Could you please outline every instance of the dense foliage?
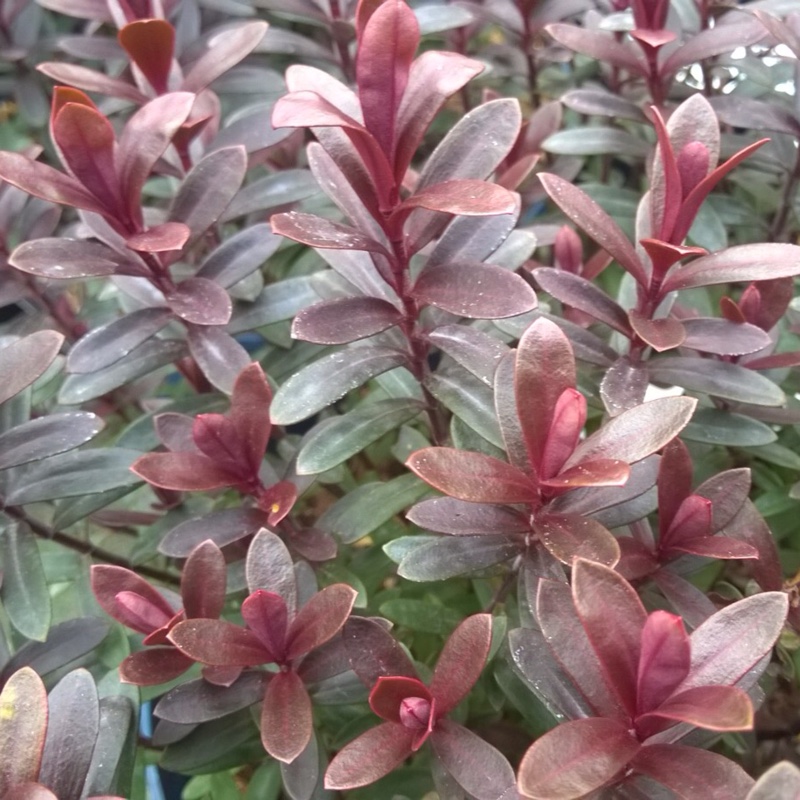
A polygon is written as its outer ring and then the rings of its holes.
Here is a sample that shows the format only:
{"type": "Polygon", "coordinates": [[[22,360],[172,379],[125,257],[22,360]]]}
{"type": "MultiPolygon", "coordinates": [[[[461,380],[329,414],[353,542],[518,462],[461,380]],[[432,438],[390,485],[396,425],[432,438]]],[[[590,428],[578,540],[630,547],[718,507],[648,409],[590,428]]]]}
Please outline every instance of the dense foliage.
{"type": "Polygon", "coordinates": [[[503,0],[0,0],[0,80],[6,94],[0,156],[0,794],[4,800],[138,798],[170,796],[214,800],[572,800],[788,800],[800,797],[796,711],[800,687],[800,436],[800,319],[793,289],[800,270],[800,112],[794,89],[800,55],[800,8],[791,0],[718,5],[702,0],[503,0]]]}

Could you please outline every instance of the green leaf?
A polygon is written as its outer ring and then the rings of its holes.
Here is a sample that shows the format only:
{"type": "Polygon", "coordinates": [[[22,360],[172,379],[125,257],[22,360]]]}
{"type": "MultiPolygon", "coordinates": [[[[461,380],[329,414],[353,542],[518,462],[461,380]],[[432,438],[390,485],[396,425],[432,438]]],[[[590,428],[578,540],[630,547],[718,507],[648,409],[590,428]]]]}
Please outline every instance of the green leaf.
{"type": "Polygon", "coordinates": [[[380,613],[393,622],[408,628],[412,630],[446,636],[462,621],[462,615],[458,612],[429,601],[406,599],[397,599],[384,602],[379,609],[380,613]]]}
{"type": "Polygon", "coordinates": [[[336,466],[362,450],[377,439],[417,416],[425,407],[418,401],[406,398],[381,400],[362,404],[348,414],[320,423],[306,438],[297,456],[297,471],[300,475],[321,473],[336,466]]]}
{"type": "Polygon", "coordinates": [[[317,523],[319,527],[337,535],[341,542],[348,544],[355,542],[374,531],[398,513],[408,508],[430,491],[429,487],[414,475],[407,474],[383,483],[369,483],[358,487],[339,500],[324,513],[317,523]]]}
{"type": "Polygon", "coordinates": [[[36,540],[26,524],[11,521],[6,517],[2,517],[0,524],[6,523],[0,532],[0,551],[3,567],[3,580],[0,594],[6,611],[14,627],[28,639],[42,642],[46,639],[51,620],[51,605],[44,571],[36,540]]]}
{"type": "Polygon", "coordinates": [[[687,440],[725,446],[750,447],[768,444],[776,440],[776,434],[768,425],[750,417],[712,408],[704,408],[696,411],[691,420],[681,434],[687,440]]]}

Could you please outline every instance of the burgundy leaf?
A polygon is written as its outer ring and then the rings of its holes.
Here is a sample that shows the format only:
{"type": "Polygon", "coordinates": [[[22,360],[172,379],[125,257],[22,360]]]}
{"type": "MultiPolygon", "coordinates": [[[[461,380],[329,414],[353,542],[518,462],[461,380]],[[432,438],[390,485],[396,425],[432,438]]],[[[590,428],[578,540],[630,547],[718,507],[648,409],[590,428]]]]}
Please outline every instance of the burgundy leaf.
{"type": "Polygon", "coordinates": [[[665,280],[662,289],[664,294],[677,290],[717,284],[767,280],[792,276],[800,274],[800,247],[791,244],[769,243],[759,243],[734,246],[713,254],[696,259],[687,265],[678,267],[672,270],[665,280]]]}
{"type": "Polygon", "coordinates": [[[412,743],[416,732],[397,723],[387,722],[369,730],[345,746],[332,760],[325,774],[325,787],[330,790],[345,790],[370,784],[387,775],[412,754],[412,743]]]}
{"type": "Polygon", "coordinates": [[[169,222],[153,227],[129,237],[126,241],[126,247],[137,252],[154,253],[181,251],[188,240],[191,232],[188,227],[181,223],[169,222]]]}
{"type": "Polygon", "coordinates": [[[562,515],[549,514],[536,517],[533,527],[544,547],[554,556],[563,563],[571,565],[576,558],[582,558],[609,566],[614,566],[620,558],[620,550],[616,539],[604,526],[590,517],[566,514],[562,515]]]}
{"type": "Polygon", "coordinates": [[[305,748],[313,733],[311,701],[303,682],[294,671],[279,672],[270,678],[265,692],[261,718],[261,739],[265,749],[273,758],[285,763],[290,763],[296,759],[305,748]]]}
{"type": "Polygon", "coordinates": [[[273,232],[313,247],[352,250],[361,250],[389,256],[383,245],[349,226],[309,214],[297,212],[274,214],[270,220],[273,232]]]}
{"type": "MultiPolygon", "coordinates": [[[[403,701],[409,698],[421,698],[430,704],[432,717],[435,695],[418,678],[399,676],[380,676],[370,693],[369,700],[370,706],[374,713],[386,721],[400,723],[402,719],[402,709],[403,701]]],[[[438,706],[435,711],[438,715],[438,706]]]]}
{"type": "Polygon", "coordinates": [[[767,347],[771,343],[768,334],[758,326],[743,322],[734,322],[725,319],[695,318],[682,321],[686,335],[683,346],[704,352],[722,355],[740,355],[754,353],[767,347]]]}
{"type": "Polygon", "coordinates": [[[430,683],[431,692],[436,700],[437,713],[444,715],[457,705],[469,692],[480,676],[489,653],[492,635],[492,622],[490,614],[476,614],[465,619],[453,632],[446,643],[440,655],[430,683]]]}
{"type": "Polygon", "coordinates": [[[635,74],[645,74],[646,67],[633,48],[621,41],[610,32],[603,31],[589,30],[572,25],[561,23],[555,23],[546,26],[545,30],[560,44],[569,49],[581,53],[599,61],[615,65],[635,74]]]}
{"type": "Polygon", "coordinates": [[[486,504],[472,503],[448,497],[440,497],[422,501],[413,506],[406,514],[407,519],[422,528],[439,533],[455,535],[464,535],[506,533],[527,533],[530,529],[528,518],[506,507],[486,504]]]}
{"type": "Polygon", "coordinates": [[[709,537],[711,533],[712,510],[710,501],[698,495],[691,495],[683,500],[669,526],[660,538],[661,549],[667,549],[671,547],[686,543],[698,538],[709,537]]]}
{"type": "Polygon", "coordinates": [[[630,767],[636,771],[653,778],[676,793],[681,800],[694,800],[700,796],[707,800],[727,800],[745,796],[754,783],[753,779],[736,763],[718,754],[692,747],[673,744],[656,744],[642,747],[631,762],[630,767]]]}
{"type": "MultiPolygon", "coordinates": [[[[281,481],[263,490],[259,491],[257,499],[260,508],[267,512],[267,525],[275,526],[286,517],[293,507],[298,497],[298,488],[291,481],[281,481]]],[[[304,554],[300,548],[300,535],[294,543],[298,551],[311,560],[317,560],[311,556],[304,554]]],[[[325,560],[335,555],[335,545],[333,555],[323,556],[319,560],[325,560]]],[[[307,530],[302,533],[311,534],[311,530],[307,530]]]]}
{"type": "Polygon", "coordinates": [[[0,404],[15,396],[41,376],[55,359],[64,341],[64,335],[51,330],[43,330],[28,335],[0,348],[0,372],[4,377],[0,386],[0,404]]]}
{"type": "Polygon", "coordinates": [[[42,238],[22,243],[12,253],[9,259],[10,264],[23,272],[52,279],[69,279],[87,277],[95,277],[144,271],[143,267],[135,263],[135,255],[128,261],[110,248],[100,243],[64,238],[42,238]]]}
{"type": "Polygon", "coordinates": [[[261,366],[257,362],[252,364],[239,373],[233,388],[228,416],[237,432],[239,438],[248,453],[253,472],[257,473],[263,459],[271,432],[269,410],[272,398],[272,391],[261,366]]]}
{"type": "Polygon", "coordinates": [[[498,750],[471,731],[445,718],[436,727],[431,737],[431,744],[439,761],[456,783],[477,800],[495,800],[516,797],[514,772],[507,760],[498,750]]]}
{"type": "Polygon", "coordinates": [[[641,640],[641,653],[638,666],[637,689],[638,704],[637,709],[640,714],[656,709],[675,689],[684,679],[688,673],[690,665],[690,643],[681,618],[663,611],[655,611],[649,615],[642,631],[641,640]]]}
{"type": "Polygon", "coordinates": [[[553,416],[559,399],[565,391],[575,387],[575,362],[571,346],[565,334],[553,323],[541,317],[528,327],[519,342],[515,363],[514,384],[517,411],[531,465],[537,472],[541,472],[541,466],[553,416]]]}
{"type": "Polygon", "coordinates": [[[668,720],[674,723],[680,722],[716,731],[737,731],[750,730],[753,725],[753,709],[751,700],[745,692],[732,686],[700,686],[672,695],[652,711],[637,718],[637,728],[646,737],[648,728],[655,723],[656,730],[664,726],[659,726],[659,720],[668,720]]]}
{"type": "Polygon", "coordinates": [[[544,173],[539,175],[540,181],[551,198],[571,220],[616,260],[642,286],[647,286],[648,280],[640,261],[632,244],[611,217],[593,200],[581,190],[562,178],[553,174],[544,173]]]}
{"type": "Polygon", "coordinates": [[[41,679],[31,667],[26,666],[13,673],[6,683],[0,695],[0,749],[4,755],[0,763],[0,795],[5,796],[12,786],[36,780],[38,776],[46,733],[48,711],[47,694],[41,679]]]}
{"type": "Polygon", "coordinates": [[[173,291],[166,295],[166,300],[170,307],[179,317],[193,324],[207,326],[228,324],[232,311],[232,304],[227,292],[215,282],[202,278],[193,277],[183,281],[173,291]]]}
{"type": "Polygon", "coordinates": [[[657,351],[661,352],[678,347],[682,344],[686,337],[686,331],[681,321],[670,317],[653,319],[649,319],[633,309],[628,315],[633,331],[647,344],[657,351]]]}
{"type": "Polygon", "coordinates": [[[576,610],[610,684],[631,716],[636,713],[636,691],[642,632],[646,622],[647,614],[636,592],[622,577],[607,566],[580,559],[573,565],[573,585],[572,592],[576,610]]]}
{"type": "Polygon", "coordinates": [[[51,202],[70,206],[101,214],[106,211],[105,205],[82,186],[79,181],[49,166],[32,160],[18,153],[0,152],[0,178],[30,194],[51,202]]]}
{"type": "Polygon", "coordinates": [[[128,627],[141,633],[150,634],[167,625],[175,614],[171,609],[166,614],[159,605],[155,605],[136,593],[122,590],[115,595],[115,608],[120,621],[128,627]]]}
{"type": "Polygon", "coordinates": [[[556,488],[565,488],[599,486],[621,486],[626,483],[630,475],[630,466],[624,462],[613,459],[597,459],[590,461],[583,462],[559,473],[557,476],[541,481],[541,485],[556,488]]]}
{"type": "Polygon", "coordinates": [[[391,162],[394,150],[397,112],[407,84],[410,67],[420,39],[419,26],[413,12],[403,0],[386,0],[370,15],[361,32],[356,63],[356,76],[365,125],[375,138],[391,162]]]}
{"type": "Polygon", "coordinates": [[[233,25],[218,33],[210,40],[208,49],[192,65],[184,77],[182,88],[188,91],[200,92],[216,79],[238,63],[255,49],[264,37],[268,27],[267,23],[261,20],[249,20],[233,25]]]}
{"type": "Polygon", "coordinates": [[[537,739],[525,754],[519,767],[518,787],[525,800],[575,800],[601,787],[615,777],[639,750],[640,744],[629,732],[624,722],[603,718],[589,718],[564,723],[537,739]]]}
{"type": "Polygon", "coordinates": [[[659,468],[658,493],[659,524],[662,531],[666,532],[669,528],[681,505],[691,492],[692,470],[692,461],[688,450],[681,440],[676,438],[664,447],[659,468]]]}
{"type": "Polygon", "coordinates": [[[305,654],[328,641],[340,631],[350,613],[358,593],[348,585],[340,583],[326,587],[316,594],[305,604],[291,623],[287,637],[286,659],[291,660],[305,654]]]}
{"type": "MultiPolygon", "coordinates": [[[[150,605],[160,611],[162,617],[169,619],[174,616],[175,611],[159,592],[146,581],[134,572],[119,566],[103,564],[91,566],[91,581],[92,591],[98,603],[108,615],[126,625],[124,610],[118,604],[116,598],[119,593],[125,592],[139,596],[150,605]]],[[[149,633],[149,629],[141,632],[149,633]]]]}
{"type": "Polygon", "coordinates": [[[512,214],[518,210],[518,196],[499,185],[480,180],[468,179],[455,179],[431,185],[412,195],[397,207],[390,218],[390,222],[402,221],[415,207],[457,215],[476,216],[489,215],[512,214]]]}
{"type": "Polygon", "coordinates": [[[131,471],[152,485],[178,491],[204,491],[239,484],[241,476],[220,466],[207,456],[200,453],[186,452],[178,453],[149,453],[138,458],[131,467],[131,471]]]}
{"type": "Polygon", "coordinates": [[[62,84],[67,84],[78,88],[86,92],[94,92],[127,100],[137,105],[143,105],[150,99],[133,85],[123,80],[111,77],[97,71],[75,64],[52,62],[45,62],[37,65],[36,70],[62,84]]]}
{"type": "Polygon", "coordinates": [[[421,140],[433,119],[448,97],[463,87],[466,83],[485,69],[485,64],[457,53],[437,51],[425,51],[411,64],[408,80],[396,120],[395,159],[395,181],[400,185],[421,140]]]}
{"type": "Polygon", "coordinates": [[[536,297],[532,289],[520,276],[501,267],[480,263],[460,262],[435,265],[424,269],[414,284],[413,295],[422,304],[433,305],[460,316],[482,319],[492,319],[516,316],[536,308],[536,297]]]}
{"type": "Polygon", "coordinates": [[[158,95],[168,92],[168,81],[172,64],[175,39],[175,29],[164,19],[141,19],[130,23],[121,28],[118,33],[118,40],[131,59],[142,72],[158,95]]]}
{"type": "Polygon", "coordinates": [[[416,678],[416,671],[409,657],[400,645],[380,623],[364,617],[350,616],[343,629],[343,638],[351,668],[366,686],[373,687],[380,677],[397,676],[416,678]]]}
{"type": "Polygon", "coordinates": [[[226,569],[224,556],[218,546],[210,540],[206,540],[193,550],[183,567],[181,578],[181,594],[187,618],[197,617],[214,619],[220,616],[223,610],[226,591],[226,569]]]}
{"type": "Polygon", "coordinates": [[[270,661],[283,663],[286,648],[288,624],[289,620],[287,606],[283,597],[275,592],[258,589],[248,596],[244,601],[241,608],[242,617],[249,629],[254,632],[264,647],[271,655],[270,661]]]}
{"type": "Polygon", "coordinates": [[[759,559],[759,552],[755,547],[747,543],[729,537],[719,536],[708,536],[685,540],[680,540],[670,546],[671,550],[705,557],[721,559],[759,559]]]}
{"type": "Polygon", "coordinates": [[[196,661],[214,666],[254,666],[273,662],[272,654],[268,652],[255,633],[223,620],[192,619],[178,623],[172,630],[167,638],[183,653],[196,661]]]}
{"type": "Polygon", "coordinates": [[[417,451],[410,456],[406,464],[414,473],[439,491],[456,498],[472,502],[497,503],[523,503],[536,501],[537,497],[535,486],[527,476],[516,468],[496,458],[479,453],[440,447],[431,447],[417,451]]]}
{"type": "Polygon", "coordinates": [[[698,588],[683,578],[667,570],[657,570],[650,575],[653,581],[675,610],[683,618],[684,622],[694,628],[698,627],[718,610],[710,599],[698,588]]]}
{"type": "Polygon", "coordinates": [[[119,670],[120,679],[124,682],[139,686],[152,686],[169,682],[180,676],[193,665],[195,661],[172,647],[152,647],[134,653],[124,659],[120,665],[119,670]]]}
{"type": "Polygon", "coordinates": [[[402,321],[403,315],[396,307],[387,301],[371,297],[349,297],[320,302],[300,311],[295,317],[292,324],[292,338],[322,344],[344,344],[373,335],[396,325],[402,321]]]}

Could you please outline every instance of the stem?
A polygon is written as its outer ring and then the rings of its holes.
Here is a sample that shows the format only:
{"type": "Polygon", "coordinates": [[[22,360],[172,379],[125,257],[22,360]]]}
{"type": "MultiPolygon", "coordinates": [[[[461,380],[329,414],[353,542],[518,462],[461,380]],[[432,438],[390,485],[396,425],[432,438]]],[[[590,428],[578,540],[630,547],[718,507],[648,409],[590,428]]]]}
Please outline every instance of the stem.
{"type": "Polygon", "coordinates": [[[335,24],[342,20],[342,15],[339,0],[330,0],[331,15],[333,23],[332,30],[332,34],[337,50],[341,68],[348,83],[355,83],[355,71],[353,61],[350,55],[347,41],[343,38],[344,28],[335,24]]]}
{"type": "Polygon", "coordinates": [[[21,507],[7,506],[3,510],[10,517],[25,522],[34,534],[40,538],[54,541],[72,550],[92,557],[102,562],[129,569],[143,576],[176,586],[180,585],[180,577],[169,571],[145,565],[134,566],[130,561],[104,549],[60,531],[55,530],[27,515],[21,507]]]}
{"type": "Polygon", "coordinates": [[[533,32],[531,28],[530,15],[520,8],[524,28],[522,40],[522,48],[525,58],[527,70],[527,79],[529,96],[532,110],[538,109],[540,103],[540,94],[538,88],[538,67],[535,56],[533,52],[533,32]]]}

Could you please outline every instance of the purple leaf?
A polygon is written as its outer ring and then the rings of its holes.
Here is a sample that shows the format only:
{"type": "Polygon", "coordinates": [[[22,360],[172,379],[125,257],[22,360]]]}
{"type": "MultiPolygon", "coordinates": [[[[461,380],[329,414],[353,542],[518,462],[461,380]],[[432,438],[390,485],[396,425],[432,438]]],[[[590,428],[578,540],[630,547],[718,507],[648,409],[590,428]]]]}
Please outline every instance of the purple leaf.
{"type": "Polygon", "coordinates": [[[427,339],[441,350],[449,355],[476,377],[489,386],[493,385],[495,372],[500,359],[509,352],[509,348],[495,337],[471,327],[455,324],[439,326],[428,334],[427,339]]]}
{"type": "Polygon", "coordinates": [[[411,755],[414,732],[397,723],[387,722],[369,730],[345,746],[330,763],[325,775],[325,787],[330,790],[345,790],[371,784],[388,774],[411,755]]]}
{"type": "Polygon", "coordinates": [[[678,290],[717,284],[767,280],[792,276],[800,274],[800,247],[791,244],[769,243],[760,243],[734,246],[713,254],[696,259],[689,264],[674,268],[666,278],[662,287],[663,294],[678,290]]]}
{"type": "Polygon", "coordinates": [[[638,337],[658,352],[676,348],[684,342],[686,336],[686,332],[681,321],[670,317],[653,319],[648,318],[633,309],[628,315],[631,326],[638,337]]]}
{"type": "Polygon", "coordinates": [[[275,533],[263,528],[257,534],[248,548],[246,568],[247,585],[251,592],[261,589],[280,595],[283,599],[290,618],[294,617],[297,605],[297,591],[296,578],[290,553],[281,539],[275,533]]]}
{"type": "Polygon", "coordinates": [[[205,618],[216,619],[223,611],[226,589],[226,574],[225,559],[217,545],[207,539],[192,551],[183,567],[181,578],[181,592],[185,613],[188,618],[205,618]]]}
{"type": "Polygon", "coordinates": [[[431,722],[438,713],[438,708],[434,709],[433,705],[435,698],[431,691],[417,678],[401,676],[380,676],[369,694],[369,701],[372,711],[383,719],[390,722],[401,723],[403,718],[403,701],[412,698],[418,698],[427,702],[431,722]]]}
{"type": "Polygon", "coordinates": [[[662,533],[666,534],[683,503],[691,494],[692,473],[693,469],[691,456],[685,445],[678,439],[673,439],[664,449],[659,467],[658,488],[659,525],[662,533]]]}
{"type": "Polygon", "coordinates": [[[191,233],[188,227],[182,223],[168,222],[153,227],[129,237],[126,241],[126,247],[137,252],[150,253],[166,253],[182,250],[191,233]]]}
{"type": "Polygon", "coordinates": [[[668,550],[719,559],[759,559],[758,550],[750,544],[724,536],[703,536],[693,538],[679,539],[670,543],[668,550]]]}
{"type": "Polygon", "coordinates": [[[161,541],[159,549],[163,554],[176,558],[186,558],[194,547],[209,538],[221,547],[257,533],[264,524],[266,516],[261,510],[250,508],[232,508],[210,513],[197,519],[190,519],[172,528],[161,541]]]}
{"type": "Polygon", "coordinates": [[[735,797],[743,797],[755,783],[738,764],[718,754],[692,747],[672,744],[655,744],[642,747],[630,763],[631,768],[656,780],[676,793],[678,797],[687,799],[701,796],[706,800],[730,800],[735,797]]]}
{"type": "Polygon", "coordinates": [[[545,30],[560,44],[569,49],[586,55],[601,62],[605,62],[624,69],[634,74],[645,75],[646,67],[634,49],[620,40],[611,32],[590,30],[571,25],[560,23],[554,23],[546,26],[545,30]]]}
{"type": "Polygon", "coordinates": [[[291,623],[287,637],[286,657],[291,660],[307,653],[323,644],[335,636],[346,622],[358,593],[348,585],[339,583],[329,586],[317,593],[304,605],[291,623]]]}
{"type": "Polygon", "coordinates": [[[385,300],[369,297],[348,297],[321,302],[302,310],[295,316],[292,326],[292,338],[322,344],[342,344],[368,337],[399,324],[403,318],[403,314],[393,305],[385,300]]]}
{"type": "Polygon", "coordinates": [[[273,232],[313,247],[352,250],[361,250],[389,256],[384,246],[350,226],[328,220],[314,215],[297,212],[274,214],[270,220],[273,232]]]}
{"type": "Polygon", "coordinates": [[[430,266],[423,270],[413,286],[412,295],[422,304],[433,305],[460,316],[481,319],[491,319],[515,316],[536,308],[536,297],[529,285],[519,276],[501,267],[480,263],[460,262],[430,266]]]}
{"type": "Polygon", "coordinates": [[[47,723],[48,707],[46,690],[38,674],[26,666],[13,673],[6,683],[0,696],[0,749],[4,756],[0,762],[0,795],[5,796],[13,785],[37,780],[45,739],[47,723]]]}
{"type": "Polygon", "coordinates": [[[518,788],[526,800],[574,800],[598,789],[615,777],[640,748],[638,741],[630,734],[624,722],[603,718],[590,718],[563,723],[535,741],[525,754],[519,767],[518,788]]]}
{"type": "Polygon", "coordinates": [[[641,654],[639,660],[637,682],[638,713],[643,713],[657,709],[667,697],[668,698],[687,675],[690,667],[690,642],[681,618],[663,611],[655,611],[648,616],[641,635],[641,654]]]}
{"type": "Polygon", "coordinates": [[[683,619],[685,623],[691,627],[696,628],[717,611],[716,607],[703,592],[685,579],[666,569],[661,569],[652,573],[650,577],[673,608],[683,619]]]}
{"type": "Polygon", "coordinates": [[[119,667],[119,674],[121,682],[133,684],[137,686],[152,686],[162,684],[173,680],[188,670],[193,665],[193,660],[173,647],[151,647],[146,649],[135,652],[123,660],[119,667]]]}
{"type": "Polygon", "coordinates": [[[448,497],[440,497],[422,501],[411,508],[406,515],[407,519],[422,528],[439,533],[455,535],[526,533],[531,529],[526,517],[507,507],[469,502],[448,497]]]}
{"type": "Polygon", "coordinates": [[[533,274],[539,286],[556,299],[568,306],[582,311],[627,336],[631,335],[631,328],[626,312],[604,292],[593,283],[577,275],[558,269],[546,267],[534,270],[533,274]]]}
{"type": "Polygon", "coordinates": [[[139,596],[158,609],[169,620],[176,612],[159,592],[143,579],[130,570],[112,565],[93,565],[91,569],[91,584],[93,593],[100,606],[110,616],[126,625],[123,609],[116,602],[116,595],[122,592],[128,592],[139,596]]]}
{"type": "Polygon", "coordinates": [[[172,310],[180,317],[190,323],[203,326],[224,325],[229,321],[232,311],[232,304],[227,292],[215,282],[202,278],[193,277],[183,281],[171,292],[166,295],[166,300],[172,310]]]}
{"type": "Polygon", "coordinates": [[[752,703],[748,695],[740,689],[730,686],[701,686],[674,694],[661,703],[649,713],[638,717],[636,723],[641,735],[646,736],[649,728],[656,732],[664,727],[664,722],[681,723],[716,731],[740,731],[753,729],[753,710],[752,703]]]}
{"type": "Polygon", "coordinates": [[[393,156],[395,142],[396,116],[407,84],[410,67],[420,39],[419,26],[413,12],[403,0],[389,0],[380,5],[371,15],[360,35],[356,66],[357,85],[366,128],[370,131],[389,159],[393,156]]]}
{"type": "Polygon", "coordinates": [[[146,271],[133,255],[129,261],[106,245],[95,242],[64,238],[43,238],[22,243],[12,253],[9,259],[10,264],[21,271],[41,277],[60,280],[87,277],[97,277],[116,274],[142,274],[146,271]]]}
{"type": "Polygon", "coordinates": [[[481,180],[467,179],[454,179],[428,186],[412,195],[397,207],[390,218],[390,222],[396,223],[404,219],[416,207],[450,214],[472,216],[511,214],[517,212],[519,200],[517,195],[498,185],[481,180]]]}
{"type": "Polygon", "coordinates": [[[241,476],[226,469],[207,456],[200,453],[180,452],[178,453],[151,453],[143,455],[135,461],[131,468],[135,474],[154,486],[179,491],[204,491],[238,484],[241,480],[241,476]]]}
{"type": "Polygon", "coordinates": [[[614,458],[630,464],[640,460],[662,448],[671,439],[678,434],[689,421],[697,403],[692,397],[666,397],[647,402],[630,409],[611,419],[597,431],[579,444],[565,466],[569,467],[597,458],[614,458]]]}
{"type": "MultiPolygon", "coordinates": [[[[274,234],[267,223],[259,223],[247,227],[227,239],[212,252],[203,262],[195,276],[212,280],[224,288],[229,288],[259,269],[278,247],[282,243],[282,239],[274,234]]],[[[241,191],[236,198],[243,196],[241,191]]]]}
{"type": "Polygon", "coordinates": [[[266,22],[259,20],[250,20],[243,22],[238,22],[213,36],[208,42],[208,48],[192,65],[184,77],[182,88],[187,91],[199,92],[238,63],[254,50],[264,37],[268,27],[266,22]]]}
{"type": "MultiPolygon", "coordinates": [[[[690,673],[680,687],[681,691],[699,686],[712,685],[732,685],[746,676],[772,648],[784,624],[788,608],[788,598],[783,592],[765,592],[739,601],[722,609],[705,621],[691,636],[692,656],[690,673]]],[[[740,687],[747,690],[757,677],[752,675],[752,680],[748,679],[748,685],[740,687]]]]}
{"type": "Polygon", "coordinates": [[[572,592],[576,610],[593,648],[596,652],[607,681],[630,714],[634,715],[636,711],[636,686],[642,633],[647,617],[646,612],[634,589],[617,573],[603,565],[580,559],[573,565],[573,583],[572,592]]]}
{"type": "Polygon", "coordinates": [[[303,682],[294,671],[279,672],[271,677],[267,685],[261,715],[261,739],[265,749],[273,758],[285,763],[292,763],[306,747],[313,733],[311,701],[303,682]]]}
{"type": "Polygon", "coordinates": [[[49,166],[32,160],[18,153],[0,152],[0,178],[34,196],[52,202],[70,206],[101,214],[105,213],[106,207],[75,179],[49,166]]]}
{"type": "Polygon", "coordinates": [[[129,101],[137,105],[142,105],[150,99],[133,85],[123,80],[111,77],[99,72],[79,65],[55,62],[44,62],[35,66],[38,71],[54,80],[58,83],[76,87],[86,92],[94,92],[129,101]]]}
{"type": "Polygon", "coordinates": [[[345,624],[343,630],[343,637],[349,662],[355,673],[366,686],[371,687],[375,685],[380,677],[398,676],[417,678],[416,670],[405,651],[384,627],[376,621],[363,617],[351,616],[345,624]]]}
{"type": "Polygon", "coordinates": [[[456,53],[436,51],[426,51],[411,64],[407,85],[396,117],[395,172],[396,182],[400,184],[425,132],[447,98],[463,87],[466,83],[485,69],[484,64],[456,53]]]}
{"type": "Polygon", "coordinates": [[[492,622],[490,614],[476,614],[465,619],[451,634],[440,655],[430,683],[431,692],[436,700],[437,713],[444,715],[456,706],[469,692],[480,676],[488,656],[492,637],[492,622]]]}
{"type": "Polygon", "coordinates": [[[623,486],[627,481],[630,475],[630,469],[629,465],[621,461],[613,459],[597,459],[591,461],[587,461],[563,471],[553,477],[541,481],[541,485],[553,488],[561,488],[623,486]]]}
{"type": "Polygon", "coordinates": [[[577,515],[560,515],[549,514],[536,517],[533,527],[545,548],[561,562],[570,565],[577,558],[582,558],[609,566],[614,566],[620,558],[620,551],[615,537],[602,525],[594,519],[577,515]]]}
{"type": "Polygon", "coordinates": [[[447,495],[470,502],[501,503],[523,503],[535,501],[538,497],[534,484],[525,474],[516,468],[496,458],[479,453],[440,447],[429,447],[413,453],[406,462],[409,469],[432,486],[447,495]]]}
{"type": "Polygon", "coordinates": [[[686,335],[682,346],[703,352],[721,355],[742,355],[756,352],[767,347],[771,341],[768,334],[756,325],[733,322],[725,319],[703,318],[684,319],[682,322],[686,335]]]}
{"type": "Polygon", "coordinates": [[[272,662],[273,658],[253,631],[248,630],[227,621],[204,619],[191,619],[179,623],[172,629],[168,638],[180,651],[193,660],[214,666],[255,666],[272,662]]]}
{"type": "Polygon", "coordinates": [[[153,713],[161,719],[178,724],[197,724],[219,718],[233,712],[252,705],[263,699],[265,673],[253,671],[244,673],[229,687],[216,686],[203,679],[184,682],[167,692],[158,702],[153,713]]]}
{"type": "MultiPolygon", "coordinates": [[[[119,141],[117,168],[118,179],[130,219],[140,217],[141,191],[157,162],[169,145],[181,126],[188,118],[196,97],[188,92],[173,92],[154,99],[137,111],[127,122],[119,141]]],[[[159,20],[146,20],[147,23],[169,24],[159,20]]]]}
{"type": "Polygon", "coordinates": [[[440,763],[457,784],[476,800],[496,800],[514,795],[515,777],[514,772],[506,759],[498,750],[471,731],[447,719],[443,719],[437,725],[431,737],[431,745],[440,763]]]}

